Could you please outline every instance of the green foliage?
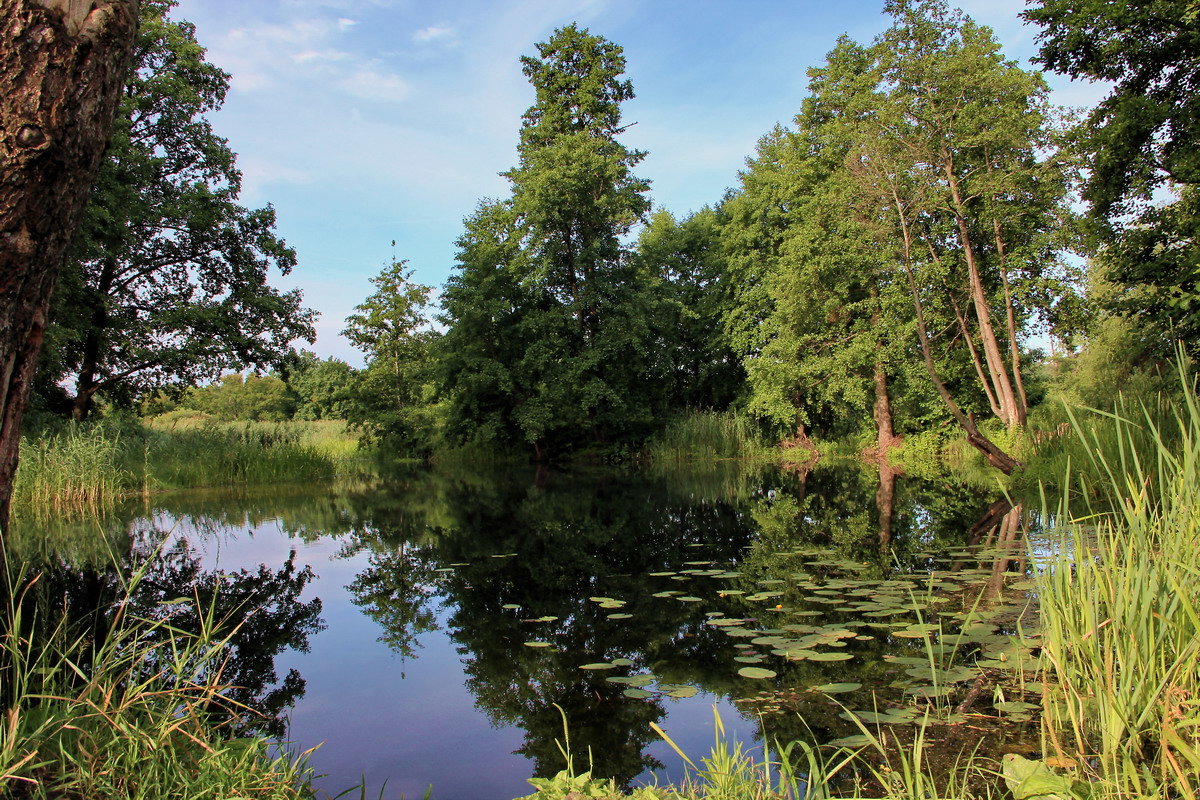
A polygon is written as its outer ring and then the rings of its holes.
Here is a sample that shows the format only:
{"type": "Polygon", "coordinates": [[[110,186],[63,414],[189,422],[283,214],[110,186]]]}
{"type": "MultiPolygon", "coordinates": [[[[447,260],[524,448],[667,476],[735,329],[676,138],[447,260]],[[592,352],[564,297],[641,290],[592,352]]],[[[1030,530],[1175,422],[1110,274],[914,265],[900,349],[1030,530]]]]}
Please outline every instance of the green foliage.
{"type": "Polygon", "coordinates": [[[1057,511],[1058,545],[1038,571],[1043,662],[1050,676],[1043,726],[1053,750],[1079,764],[1079,778],[1100,782],[1103,791],[1092,796],[1141,796],[1192,797],[1200,790],[1200,707],[1200,554],[1196,508],[1200,507],[1200,407],[1187,374],[1181,369],[1183,397],[1167,411],[1166,426],[1147,413],[1135,421],[1114,415],[1098,421],[1093,430],[1079,429],[1077,434],[1089,452],[1091,465],[1080,465],[1101,475],[1103,494],[1080,515],[1065,496],[1057,511]]]}
{"type": "Polygon", "coordinates": [[[1200,337],[1200,295],[1195,286],[1200,230],[1200,151],[1196,146],[1200,131],[1200,96],[1195,89],[1200,78],[1200,43],[1195,35],[1200,11],[1192,0],[1151,0],[1133,3],[1108,3],[1101,0],[1036,0],[1024,13],[1025,18],[1041,25],[1039,61],[1048,68],[1075,78],[1112,82],[1112,91],[1088,115],[1076,132],[1079,147],[1090,173],[1083,194],[1099,224],[1103,259],[1113,279],[1129,288],[1116,298],[1114,306],[1143,325],[1154,326],[1162,336],[1182,339],[1194,349],[1200,337]]]}
{"type": "Polygon", "coordinates": [[[284,381],[273,375],[231,373],[221,377],[219,382],[205,387],[190,389],[180,402],[181,407],[202,412],[219,421],[269,421],[278,422],[291,418],[295,411],[295,401],[284,381]]]}
{"type": "MultiPolygon", "coordinates": [[[[216,597],[162,598],[176,604],[194,601],[198,627],[191,633],[163,606],[136,610],[123,604],[109,625],[80,632],[65,618],[36,619],[35,605],[29,597],[38,587],[4,575],[25,590],[15,598],[7,585],[0,615],[0,669],[7,680],[2,692],[6,724],[0,727],[0,793],[25,798],[99,797],[150,800],[185,797],[256,797],[265,800],[299,800],[310,796],[311,772],[302,758],[279,753],[265,737],[238,735],[248,708],[227,695],[231,688],[223,677],[223,668],[242,626],[237,616],[225,617],[216,610],[216,597]]],[[[134,576],[128,592],[135,594],[144,572],[134,576]]]]}
{"type": "Polygon", "coordinates": [[[523,71],[535,88],[536,102],[525,114],[520,137],[519,164],[506,174],[513,188],[511,200],[481,204],[459,241],[459,269],[444,294],[445,375],[450,443],[490,442],[503,446],[525,443],[542,459],[579,447],[625,439],[647,428],[654,420],[650,321],[654,308],[651,278],[631,264],[622,239],[648,210],[647,184],[631,172],[645,155],[620,145],[620,104],[633,96],[629,81],[621,79],[625,61],[620,47],[573,25],[555,31],[549,41],[538,45],[538,57],[523,57],[523,71]]]}
{"type": "Polygon", "coordinates": [[[332,357],[322,360],[309,351],[301,351],[286,363],[285,381],[296,399],[295,419],[305,420],[334,419],[345,419],[350,412],[351,402],[348,391],[354,371],[345,361],[332,357]]]}
{"type": "Polygon", "coordinates": [[[345,393],[347,421],[363,430],[368,439],[386,441],[402,455],[424,454],[437,439],[440,415],[435,405],[432,355],[438,335],[429,329],[427,315],[430,287],[414,283],[404,261],[394,261],[371,280],[377,290],[356,308],[356,313],[347,318],[343,334],[368,357],[366,367],[353,375],[345,393]]]}
{"type": "Polygon", "coordinates": [[[746,379],[741,365],[719,325],[731,302],[733,291],[721,244],[722,226],[726,223],[722,213],[707,207],[678,221],[666,210],[656,211],[640,232],[633,258],[636,269],[652,281],[656,298],[651,319],[654,382],[662,395],[658,400],[667,409],[726,409],[735,401],[746,379]]]}
{"type": "Polygon", "coordinates": [[[140,4],[140,25],[134,62],[104,161],[70,257],[60,279],[44,358],[44,382],[50,386],[69,378],[76,384],[75,415],[85,417],[97,392],[121,402],[171,382],[190,383],[219,376],[222,371],[273,365],[283,358],[295,338],[312,339],[314,312],[301,307],[299,290],[280,292],[267,283],[273,269],[286,275],[296,263],[296,254],[274,235],[275,216],[272,207],[250,210],[238,204],[241,179],[228,143],[214,133],[207,116],[223,105],[230,76],[206,60],[192,25],[167,18],[175,0],[149,0],[140,4]]]}
{"type": "Polygon", "coordinates": [[[677,464],[683,462],[702,460],[781,457],[783,453],[770,445],[761,431],[751,420],[730,412],[690,411],[669,420],[663,429],[650,438],[647,444],[647,458],[656,465],[677,464]]]}
{"type": "Polygon", "coordinates": [[[72,424],[25,437],[21,444],[21,461],[14,487],[14,515],[40,517],[103,510],[127,494],[172,488],[326,480],[353,468],[359,456],[355,437],[346,434],[343,423],[234,423],[221,425],[204,416],[188,416],[188,412],[176,412],[145,425],[114,419],[96,423],[72,424]]]}

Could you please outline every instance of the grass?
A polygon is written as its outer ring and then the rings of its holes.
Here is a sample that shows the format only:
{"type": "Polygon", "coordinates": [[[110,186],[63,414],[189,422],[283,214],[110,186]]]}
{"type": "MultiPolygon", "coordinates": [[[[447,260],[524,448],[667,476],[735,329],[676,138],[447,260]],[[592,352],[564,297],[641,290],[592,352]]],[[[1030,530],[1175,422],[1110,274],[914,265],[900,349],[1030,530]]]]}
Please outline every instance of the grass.
{"type": "MultiPolygon", "coordinates": [[[[240,622],[201,612],[202,630],[194,635],[173,627],[168,606],[153,618],[133,617],[123,602],[113,610],[105,633],[95,640],[91,625],[78,630],[64,619],[38,619],[37,577],[17,584],[23,588],[0,609],[0,696],[3,700],[3,722],[0,726],[0,796],[35,800],[55,798],[100,798],[154,800],[173,798],[255,798],[263,800],[299,800],[310,796],[305,758],[277,754],[265,739],[234,734],[246,715],[227,698],[221,674],[227,646],[240,622]]],[[[184,598],[171,603],[200,602],[195,598],[184,598]]]]}
{"type": "MultiPolygon", "coordinates": [[[[1103,508],[1091,514],[1072,513],[1069,497],[1061,501],[1058,550],[1039,576],[1042,634],[1047,683],[1043,721],[1048,747],[1059,758],[1073,763],[1081,779],[1104,786],[1106,797],[1200,797],[1200,407],[1192,391],[1166,411],[1145,409],[1136,424],[1117,415],[1081,434],[1090,449],[1085,476],[1104,476],[1103,508]]],[[[1083,485],[1090,490],[1098,484],[1094,478],[1083,485]]]]}
{"type": "Polygon", "coordinates": [[[705,460],[726,459],[784,459],[783,451],[768,441],[751,421],[734,413],[696,410],[676,417],[647,443],[646,456],[655,465],[666,465],[705,460]]]}
{"type": "Polygon", "coordinates": [[[105,421],[79,425],[69,423],[59,430],[23,437],[12,505],[17,515],[95,514],[127,495],[181,488],[328,480],[337,475],[362,470],[363,457],[356,438],[338,421],[271,423],[214,423],[195,416],[184,419],[152,420],[144,424],[131,421],[105,421]]]}

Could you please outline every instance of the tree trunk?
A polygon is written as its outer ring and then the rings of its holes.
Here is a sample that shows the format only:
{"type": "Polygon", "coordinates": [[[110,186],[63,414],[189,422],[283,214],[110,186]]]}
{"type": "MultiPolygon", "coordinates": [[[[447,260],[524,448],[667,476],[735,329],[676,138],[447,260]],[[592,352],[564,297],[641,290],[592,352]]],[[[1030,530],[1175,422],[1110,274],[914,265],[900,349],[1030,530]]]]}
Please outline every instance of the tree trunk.
{"type": "Polygon", "coordinates": [[[888,450],[893,446],[895,438],[892,409],[888,392],[888,381],[885,368],[881,360],[877,360],[874,366],[874,385],[875,397],[873,413],[877,429],[877,456],[881,463],[885,462],[888,450]]]}
{"type": "MultiPolygon", "coordinates": [[[[966,209],[960,193],[952,162],[947,156],[943,156],[943,166],[951,193],[955,221],[958,235],[967,267],[970,293],[974,304],[987,367],[1003,414],[1002,419],[1011,431],[1023,423],[1025,415],[1020,407],[1001,352],[991,319],[991,308],[988,302],[966,219],[966,209]]],[[[1020,364],[1014,364],[1014,369],[1018,369],[1020,364]]]]}
{"type": "Polygon", "coordinates": [[[51,294],[109,137],[137,27],[137,0],[3,0],[0,4],[0,180],[0,531],[7,531],[12,485],[17,465],[20,424],[44,335],[51,294]]]}
{"type": "Polygon", "coordinates": [[[963,412],[940,377],[933,357],[919,292],[912,269],[912,246],[911,233],[903,212],[903,204],[893,191],[893,198],[899,215],[904,241],[904,265],[915,310],[917,334],[928,374],[951,415],[965,432],[968,443],[981,452],[989,463],[1006,474],[1012,474],[1022,463],[1006,453],[978,430],[973,417],[963,412]]]}

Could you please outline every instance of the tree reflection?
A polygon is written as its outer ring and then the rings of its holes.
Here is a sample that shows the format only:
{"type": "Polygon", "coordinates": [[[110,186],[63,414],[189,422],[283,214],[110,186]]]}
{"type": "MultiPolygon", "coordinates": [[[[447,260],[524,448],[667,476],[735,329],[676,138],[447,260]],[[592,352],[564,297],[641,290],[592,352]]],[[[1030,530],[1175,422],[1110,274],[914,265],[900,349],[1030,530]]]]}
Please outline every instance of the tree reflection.
{"type": "MultiPolygon", "coordinates": [[[[92,644],[106,638],[119,607],[127,617],[169,621],[173,628],[185,634],[200,635],[204,629],[226,642],[226,654],[221,663],[221,680],[230,687],[223,695],[249,712],[242,727],[282,738],[286,728],[282,714],[305,692],[305,680],[292,668],[281,680],[275,671],[275,658],[286,649],[307,651],[308,637],[322,629],[320,598],[302,602],[300,597],[313,576],[311,567],[297,568],[294,550],[278,570],[260,564],[255,570],[217,571],[204,569],[201,557],[186,538],[176,538],[151,527],[130,535],[115,567],[77,566],[67,559],[43,559],[26,566],[26,573],[39,575],[27,595],[44,627],[35,633],[35,640],[47,641],[52,628],[62,622],[85,646],[77,656],[80,669],[86,675],[92,644]]],[[[152,664],[143,664],[145,671],[157,668],[152,664]]]]}

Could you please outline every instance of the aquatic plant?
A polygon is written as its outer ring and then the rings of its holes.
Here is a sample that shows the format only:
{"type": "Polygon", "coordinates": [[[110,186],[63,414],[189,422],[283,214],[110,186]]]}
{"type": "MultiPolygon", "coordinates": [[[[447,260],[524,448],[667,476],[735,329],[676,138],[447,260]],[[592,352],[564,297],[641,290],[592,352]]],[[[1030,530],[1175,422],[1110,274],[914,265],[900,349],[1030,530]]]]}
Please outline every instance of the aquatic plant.
{"type": "Polygon", "coordinates": [[[173,626],[170,612],[155,619],[133,616],[123,601],[100,635],[91,624],[78,629],[65,618],[46,618],[35,600],[38,577],[17,576],[4,592],[7,602],[0,610],[0,698],[3,702],[4,724],[0,726],[0,795],[35,800],[69,797],[151,800],[182,797],[247,798],[294,800],[310,797],[307,753],[294,755],[261,737],[233,733],[248,711],[228,698],[222,672],[227,648],[240,623],[234,619],[218,619],[197,597],[173,599],[168,604],[196,603],[202,629],[194,635],[173,626]]]}

